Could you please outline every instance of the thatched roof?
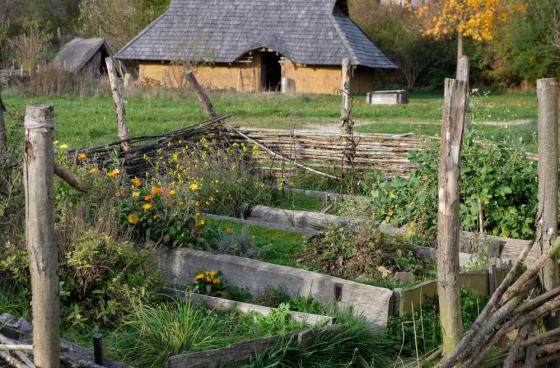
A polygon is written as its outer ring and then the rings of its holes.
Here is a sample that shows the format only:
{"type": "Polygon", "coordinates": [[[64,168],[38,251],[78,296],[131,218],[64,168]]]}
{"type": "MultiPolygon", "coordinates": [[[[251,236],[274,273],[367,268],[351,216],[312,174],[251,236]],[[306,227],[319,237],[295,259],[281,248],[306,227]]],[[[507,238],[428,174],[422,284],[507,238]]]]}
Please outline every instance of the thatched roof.
{"type": "Polygon", "coordinates": [[[397,68],[348,16],[346,0],[172,0],[168,11],[152,23],[117,53],[115,58],[132,60],[173,61],[182,60],[227,63],[233,62],[252,50],[263,48],[272,49],[298,64],[317,65],[340,65],[343,58],[350,58],[353,65],[360,65],[373,68],[397,68]]]}
{"type": "Polygon", "coordinates": [[[92,38],[88,39],[76,38],[64,45],[51,64],[56,67],[75,73],[79,72],[92,58],[99,50],[104,49],[107,55],[113,55],[113,51],[109,44],[102,38],[92,38]]]}

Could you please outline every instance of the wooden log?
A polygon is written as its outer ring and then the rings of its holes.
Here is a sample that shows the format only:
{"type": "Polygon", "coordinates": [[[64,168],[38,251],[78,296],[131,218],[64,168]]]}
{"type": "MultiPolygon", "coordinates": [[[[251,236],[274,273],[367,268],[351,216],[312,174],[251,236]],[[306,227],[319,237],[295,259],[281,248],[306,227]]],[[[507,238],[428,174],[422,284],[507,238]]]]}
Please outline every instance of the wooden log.
{"type": "MultiPolygon", "coordinates": [[[[25,350],[23,349],[14,349],[12,350],[17,350],[12,353],[27,366],[31,368],[34,368],[35,366],[34,364],[22,350],[25,350]]],[[[7,345],[15,346],[17,342],[7,337],[2,334],[0,334],[0,343],[7,345]]],[[[33,350],[31,347],[31,351],[33,350]]]]}
{"type": "MultiPolygon", "coordinates": [[[[558,104],[559,88],[558,81],[554,78],[537,80],[538,106],[539,110],[538,129],[538,143],[539,159],[538,163],[539,185],[539,208],[538,212],[540,216],[537,220],[537,233],[541,254],[545,253],[556,242],[558,226],[557,220],[558,214],[558,104]]],[[[548,259],[541,276],[541,280],[546,291],[559,287],[560,283],[558,273],[558,258],[554,256],[548,259]]],[[[549,316],[545,321],[546,328],[554,328],[560,326],[560,318],[549,316]]]]}
{"type": "Polygon", "coordinates": [[[129,147],[127,141],[124,141],[128,139],[128,128],[126,120],[126,114],[120,86],[118,82],[117,74],[115,68],[114,62],[112,56],[105,58],[105,62],[107,67],[108,73],[113,99],[115,106],[117,118],[118,131],[118,135],[121,141],[122,141],[121,146],[124,151],[128,151],[129,147]]]}
{"type": "Polygon", "coordinates": [[[192,71],[188,71],[186,74],[187,79],[195,91],[197,99],[203,107],[207,115],[210,119],[216,118],[218,115],[215,110],[210,100],[205,92],[203,88],[198,81],[192,71]]]}
{"type": "MultiPolygon", "coordinates": [[[[456,75],[457,80],[466,82],[467,86],[467,94],[469,90],[470,72],[470,64],[468,56],[464,55],[458,58],[457,69],[457,77],[456,75]]],[[[470,129],[471,125],[470,120],[466,116],[465,125],[466,130],[470,129]]],[[[468,109],[468,102],[467,104],[467,111],[468,109]]]]}
{"type": "Polygon", "coordinates": [[[73,173],[55,163],[54,166],[54,173],[66,182],[71,186],[81,192],[85,192],[86,188],[85,184],[84,184],[77,178],[73,175],[73,173]]]}
{"type": "Polygon", "coordinates": [[[37,366],[43,368],[56,368],[60,366],[60,336],[59,283],[57,274],[58,264],[58,253],[54,230],[54,191],[53,187],[54,157],[52,141],[54,126],[54,108],[50,105],[28,105],[24,122],[25,132],[24,176],[26,207],[26,239],[31,277],[32,291],[32,308],[33,322],[34,360],[37,366]]]}
{"type": "Polygon", "coordinates": [[[455,348],[461,339],[462,333],[459,279],[459,257],[460,217],[459,210],[460,202],[459,191],[460,159],[465,121],[467,94],[467,87],[466,82],[446,79],[445,84],[445,99],[444,114],[441,135],[440,159],[438,177],[438,191],[439,195],[437,232],[438,252],[437,266],[438,284],[438,294],[443,345],[443,355],[448,356],[455,348]]]}
{"type": "Polygon", "coordinates": [[[33,346],[28,344],[0,344],[0,351],[23,351],[32,352],[33,350],[33,346]]]}
{"type": "Polygon", "coordinates": [[[11,355],[9,352],[5,351],[0,351],[0,357],[13,367],[18,368],[30,368],[30,367],[11,355]]]}

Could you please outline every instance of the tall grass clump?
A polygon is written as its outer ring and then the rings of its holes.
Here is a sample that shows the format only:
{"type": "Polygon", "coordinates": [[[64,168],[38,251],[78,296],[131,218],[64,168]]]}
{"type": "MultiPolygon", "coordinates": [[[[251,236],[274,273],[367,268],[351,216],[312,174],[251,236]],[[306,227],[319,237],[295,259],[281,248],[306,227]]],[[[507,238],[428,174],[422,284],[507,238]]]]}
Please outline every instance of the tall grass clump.
{"type": "Polygon", "coordinates": [[[202,351],[223,347],[240,341],[277,334],[283,334],[303,328],[305,324],[294,322],[290,317],[287,306],[281,306],[266,317],[257,313],[243,314],[232,312],[217,312],[194,306],[187,300],[168,301],[156,305],[149,305],[141,303],[135,304],[132,313],[124,319],[122,326],[112,336],[115,342],[113,353],[120,358],[137,366],[148,367],[157,367],[166,366],[168,360],[171,356],[189,352],[202,351]]]}
{"type": "Polygon", "coordinates": [[[382,332],[376,333],[372,332],[365,318],[355,316],[349,311],[338,312],[338,320],[339,326],[332,328],[314,329],[304,344],[298,343],[296,338],[290,337],[285,338],[276,346],[265,353],[259,354],[245,367],[250,368],[270,368],[275,367],[284,368],[307,367],[311,368],[350,367],[368,368],[373,367],[392,367],[394,358],[398,351],[393,341],[382,332]]]}

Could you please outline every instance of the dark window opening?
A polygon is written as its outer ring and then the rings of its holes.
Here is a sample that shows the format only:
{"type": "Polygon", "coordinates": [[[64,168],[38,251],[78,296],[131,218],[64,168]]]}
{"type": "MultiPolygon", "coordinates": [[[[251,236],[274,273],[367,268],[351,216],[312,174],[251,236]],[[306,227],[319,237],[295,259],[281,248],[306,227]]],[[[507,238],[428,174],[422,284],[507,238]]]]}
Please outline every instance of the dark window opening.
{"type": "Polygon", "coordinates": [[[273,52],[266,52],[261,54],[262,56],[262,63],[261,61],[262,69],[262,77],[261,86],[263,91],[280,91],[281,83],[281,71],[280,56],[273,52]]]}
{"type": "Polygon", "coordinates": [[[337,9],[341,11],[344,15],[348,16],[349,14],[349,10],[348,1],[346,0],[337,0],[336,4],[335,5],[335,9],[337,9]]]}

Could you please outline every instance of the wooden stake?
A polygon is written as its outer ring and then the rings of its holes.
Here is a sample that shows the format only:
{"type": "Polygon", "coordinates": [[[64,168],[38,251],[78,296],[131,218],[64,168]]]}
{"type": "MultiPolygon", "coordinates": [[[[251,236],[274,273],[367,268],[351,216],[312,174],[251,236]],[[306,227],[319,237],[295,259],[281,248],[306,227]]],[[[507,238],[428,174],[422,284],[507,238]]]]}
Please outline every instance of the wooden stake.
{"type": "MultiPolygon", "coordinates": [[[[554,78],[537,80],[537,87],[539,114],[538,129],[539,162],[538,166],[539,182],[539,209],[540,219],[537,219],[537,236],[539,240],[541,254],[545,253],[555,242],[557,237],[558,195],[558,104],[559,88],[558,81],[554,78]]],[[[560,285],[558,274],[558,257],[554,256],[548,260],[541,275],[541,280],[545,291],[551,290],[560,285]]],[[[550,317],[545,320],[546,327],[551,328],[560,326],[560,319],[556,317],[550,317]]]]}
{"type": "Polygon", "coordinates": [[[459,213],[460,199],[459,194],[460,160],[467,102],[467,82],[450,79],[445,80],[445,102],[441,138],[438,179],[438,191],[439,195],[437,233],[438,249],[437,265],[438,283],[438,293],[443,343],[443,356],[449,355],[461,339],[462,331],[460,300],[459,275],[460,220],[459,213]]]}
{"type": "Polygon", "coordinates": [[[203,88],[198,81],[192,71],[188,71],[186,74],[187,79],[195,90],[197,98],[203,107],[206,113],[209,118],[216,118],[218,115],[215,110],[210,100],[206,94],[203,88]]]}
{"type": "MultiPolygon", "coordinates": [[[[107,57],[105,60],[107,67],[110,84],[114,103],[116,109],[118,129],[118,133],[120,140],[124,140],[128,139],[128,128],[126,118],[126,114],[121,91],[120,86],[118,82],[117,75],[115,68],[114,62],[112,57],[107,57]]],[[[124,151],[128,151],[129,147],[128,142],[124,142],[120,145],[124,151]]]]}
{"type": "Polygon", "coordinates": [[[3,114],[5,110],[1,95],[1,82],[0,84],[0,161],[3,160],[7,153],[7,136],[6,127],[3,114]]]}
{"type": "Polygon", "coordinates": [[[352,70],[351,69],[352,67],[349,59],[345,58],[342,61],[342,68],[341,89],[342,99],[341,114],[340,123],[341,121],[342,134],[346,134],[348,135],[352,134],[353,129],[351,119],[351,86],[350,79],[352,70]]]}
{"type": "MultiPolygon", "coordinates": [[[[457,67],[457,74],[456,76],[457,80],[466,82],[467,86],[467,94],[469,90],[470,72],[470,64],[469,59],[466,55],[462,55],[458,58],[457,67]]],[[[465,126],[467,131],[471,128],[471,124],[470,119],[466,118],[465,126]]],[[[467,111],[468,109],[468,100],[467,102],[467,111]]]]}
{"type": "Polygon", "coordinates": [[[54,156],[52,139],[54,127],[54,108],[50,105],[29,105],[27,109],[24,123],[25,131],[24,173],[26,212],[26,239],[31,277],[32,291],[32,304],[34,361],[37,366],[43,368],[58,368],[60,364],[60,342],[59,329],[60,323],[59,300],[59,283],[57,274],[58,264],[58,255],[54,229],[54,193],[53,186],[54,164],[54,156]]]}

